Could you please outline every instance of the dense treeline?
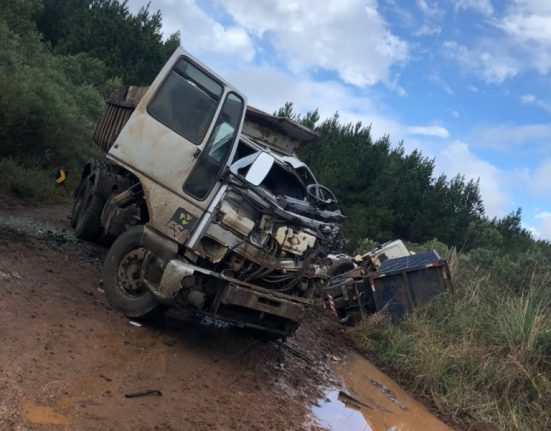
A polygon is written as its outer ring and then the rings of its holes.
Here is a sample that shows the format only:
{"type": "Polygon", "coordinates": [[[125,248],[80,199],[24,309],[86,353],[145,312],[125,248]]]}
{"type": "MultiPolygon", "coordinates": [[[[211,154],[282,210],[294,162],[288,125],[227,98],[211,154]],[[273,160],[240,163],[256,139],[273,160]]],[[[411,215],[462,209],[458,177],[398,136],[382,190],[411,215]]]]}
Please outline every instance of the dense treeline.
{"type": "Polygon", "coordinates": [[[468,180],[460,174],[450,179],[443,175],[435,176],[434,161],[425,157],[418,151],[407,154],[401,145],[393,146],[387,136],[373,141],[369,128],[360,124],[346,124],[339,121],[338,114],[321,122],[317,111],[309,112],[304,116],[294,113],[292,103],[287,103],[274,114],[288,117],[316,130],[321,135],[318,141],[303,148],[301,156],[308,162],[320,182],[332,189],[340,201],[339,205],[347,216],[344,228],[349,250],[355,250],[360,242],[366,238],[379,242],[399,238],[416,243],[422,243],[436,238],[463,251],[481,248],[490,248],[504,253],[522,252],[534,247],[545,251],[551,260],[551,247],[548,243],[535,241],[529,231],[522,227],[520,209],[502,218],[489,219],[486,215],[477,180],[468,180]]]}
{"type": "Polygon", "coordinates": [[[180,43],[178,33],[162,40],[160,12],[151,13],[146,5],[135,16],[129,12],[126,2],[111,0],[0,0],[0,127],[0,194],[13,194],[21,197],[49,199],[59,197],[61,191],[54,189],[52,180],[56,169],[62,167],[68,170],[71,188],[84,161],[96,152],[91,139],[94,127],[103,107],[104,96],[112,89],[124,83],[149,83],[172,52],[180,43]]]}

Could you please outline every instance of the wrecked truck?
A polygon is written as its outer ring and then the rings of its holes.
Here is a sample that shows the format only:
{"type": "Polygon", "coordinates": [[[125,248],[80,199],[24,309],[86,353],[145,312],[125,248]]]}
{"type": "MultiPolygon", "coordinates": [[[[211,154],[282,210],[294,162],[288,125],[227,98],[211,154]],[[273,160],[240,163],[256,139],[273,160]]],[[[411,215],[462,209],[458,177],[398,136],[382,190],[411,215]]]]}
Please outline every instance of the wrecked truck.
{"type": "Polygon", "coordinates": [[[104,290],[111,305],[132,318],[144,318],[169,307],[196,312],[281,337],[292,335],[313,302],[314,294],[328,279],[325,255],[340,246],[341,211],[333,209],[337,201],[333,193],[317,182],[309,168],[294,155],[298,147],[317,138],[314,132],[288,119],[273,116],[248,106],[245,96],[179,47],[149,87],[123,87],[110,95],[93,137],[106,158],[90,161],[85,167],[75,193],[71,221],[79,238],[95,241],[112,242],[104,264],[103,275],[104,290]]]}

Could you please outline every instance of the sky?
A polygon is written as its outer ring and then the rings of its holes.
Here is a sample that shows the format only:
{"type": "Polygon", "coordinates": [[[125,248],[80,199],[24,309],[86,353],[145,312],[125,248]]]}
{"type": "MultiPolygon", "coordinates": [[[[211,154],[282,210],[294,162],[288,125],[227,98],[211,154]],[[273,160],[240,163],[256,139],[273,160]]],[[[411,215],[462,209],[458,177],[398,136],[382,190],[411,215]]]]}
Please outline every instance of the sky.
{"type": "MultiPolygon", "coordinates": [[[[524,225],[538,238],[551,240],[551,15],[551,0],[184,0],[151,0],[151,8],[162,12],[164,37],[179,30],[183,47],[247,96],[249,104],[271,113],[288,101],[293,102],[297,112],[302,113],[318,108],[323,120],[338,111],[342,120],[370,124],[375,138],[387,135],[395,146],[402,142],[408,152],[418,148],[426,156],[435,159],[435,176],[443,173],[450,177],[460,173],[469,178],[480,179],[480,188],[488,217],[502,217],[521,206],[524,225]]],[[[146,0],[129,0],[129,7],[135,13],[146,0]]]]}

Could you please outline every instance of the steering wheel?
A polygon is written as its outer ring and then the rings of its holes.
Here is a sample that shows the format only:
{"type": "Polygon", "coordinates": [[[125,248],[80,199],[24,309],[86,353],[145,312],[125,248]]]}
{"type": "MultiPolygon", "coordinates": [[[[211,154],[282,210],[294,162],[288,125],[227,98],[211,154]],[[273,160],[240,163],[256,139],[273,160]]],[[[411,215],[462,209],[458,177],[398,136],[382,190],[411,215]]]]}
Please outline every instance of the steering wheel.
{"type": "Polygon", "coordinates": [[[311,184],[306,186],[307,194],[317,202],[326,205],[337,203],[337,199],[331,190],[325,186],[317,183],[311,184]]]}

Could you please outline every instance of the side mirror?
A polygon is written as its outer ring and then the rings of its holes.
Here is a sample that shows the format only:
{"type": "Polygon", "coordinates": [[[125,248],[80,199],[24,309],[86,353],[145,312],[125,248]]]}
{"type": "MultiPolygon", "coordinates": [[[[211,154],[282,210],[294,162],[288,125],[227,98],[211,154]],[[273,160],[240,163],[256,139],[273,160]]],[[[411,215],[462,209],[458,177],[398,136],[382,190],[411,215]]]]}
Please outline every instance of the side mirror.
{"type": "Polygon", "coordinates": [[[261,152],[252,164],[249,169],[245,177],[248,182],[257,187],[265,179],[271,168],[274,162],[274,157],[266,152],[261,152]]]}
{"type": "Polygon", "coordinates": [[[260,185],[269,172],[275,160],[273,156],[265,152],[257,152],[237,161],[230,167],[230,171],[235,175],[239,175],[239,170],[249,166],[247,174],[245,176],[246,181],[255,186],[260,185]]]}

